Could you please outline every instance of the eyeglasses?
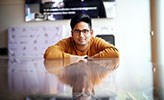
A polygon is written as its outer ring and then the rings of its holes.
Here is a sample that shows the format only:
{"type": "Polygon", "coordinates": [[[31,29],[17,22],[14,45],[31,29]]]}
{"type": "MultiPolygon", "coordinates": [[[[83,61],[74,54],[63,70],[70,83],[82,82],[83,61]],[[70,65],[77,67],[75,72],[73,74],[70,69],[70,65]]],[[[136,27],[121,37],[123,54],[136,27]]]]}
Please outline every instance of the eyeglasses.
{"type": "Polygon", "coordinates": [[[86,35],[90,32],[89,31],[88,29],[78,30],[80,29],[76,29],[72,32],[76,35],[78,35],[82,32],[85,36],[86,35]]]}

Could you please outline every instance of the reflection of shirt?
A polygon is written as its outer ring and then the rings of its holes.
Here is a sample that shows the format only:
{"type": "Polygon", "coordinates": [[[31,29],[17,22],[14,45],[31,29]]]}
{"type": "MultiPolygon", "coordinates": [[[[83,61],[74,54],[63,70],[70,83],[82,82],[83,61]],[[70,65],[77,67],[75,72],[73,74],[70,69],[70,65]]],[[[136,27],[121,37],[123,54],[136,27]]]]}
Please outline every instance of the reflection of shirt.
{"type": "Polygon", "coordinates": [[[92,37],[86,50],[82,52],[83,51],[80,51],[75,47],[75,43],[73,39],[71,38],[73,37],[69,37],[69,38],[64,39],[60,41],[55,45],[49,47],[46,51],[44,57],[47,58],[69,58],[70,56],[70,54],[75,55],[83,56],[84,55],[88,55],[89,57],[102,58],[112,58],[119,57],[119,51],[111,44],[110,44],[102,39],[97,37],[92,37]]]}
{"type": "Polygon", "coordinates": [[[102,0],[82,0],[84,1],[80,0],[66,0],[64,1],[65,7],[66,8],[73,8],[71,9],[67,12],[68,14],[64,17],[67,19],[72,18],[72,15],[76,14],[83,13],[90,15],[90,17],[95,18],[99,18],[97,17],[101,18],[105,18],[106,16],[106,14],[104,6],[102,0]]]}

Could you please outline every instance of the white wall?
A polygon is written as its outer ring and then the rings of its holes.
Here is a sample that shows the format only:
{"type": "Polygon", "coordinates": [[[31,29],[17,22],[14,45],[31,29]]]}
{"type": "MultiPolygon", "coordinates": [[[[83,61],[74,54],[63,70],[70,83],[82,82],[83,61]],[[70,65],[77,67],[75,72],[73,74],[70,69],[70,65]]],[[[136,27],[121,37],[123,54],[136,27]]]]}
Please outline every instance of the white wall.
{"type": "Polygon", "coordinates": [[[118,37],[119,44],[118,44],[122,52],[121,55],[124,57],[122,58],[130,59],[137,59],[137,61],[141,60],[146,61],[151,61],[151,51],[150,46],[151,48],[150,39],[150,21],[149,4],[149,0],[118,0],[117,5],[117,17],[116,22],[118,37]]]}

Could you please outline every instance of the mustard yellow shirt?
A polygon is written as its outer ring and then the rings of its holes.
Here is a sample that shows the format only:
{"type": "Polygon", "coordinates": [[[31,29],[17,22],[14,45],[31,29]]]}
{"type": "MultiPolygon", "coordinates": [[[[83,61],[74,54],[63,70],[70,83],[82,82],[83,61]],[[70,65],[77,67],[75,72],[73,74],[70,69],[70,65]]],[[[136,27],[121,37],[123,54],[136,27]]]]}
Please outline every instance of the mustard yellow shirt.
{"type": "Polygon", "coordinates": [[[45,59],[52,58],[70,58],[70,55],[80,55],[78,56],[88,55],[89,57],[98,58],[118,58],[120,56],[119,53],[119,52],[115,46],[111,44],[100,38],[96,37],[91,37],[89,44],[86,50],[82,52],[83,51],[80,51],[76,48],[75,43],[72,37],[68,37],[70,38],[66,38],[62,40],[61,40],[56,44],[47,48],[47,50],[45,52],[44,57],[45,59]]]}

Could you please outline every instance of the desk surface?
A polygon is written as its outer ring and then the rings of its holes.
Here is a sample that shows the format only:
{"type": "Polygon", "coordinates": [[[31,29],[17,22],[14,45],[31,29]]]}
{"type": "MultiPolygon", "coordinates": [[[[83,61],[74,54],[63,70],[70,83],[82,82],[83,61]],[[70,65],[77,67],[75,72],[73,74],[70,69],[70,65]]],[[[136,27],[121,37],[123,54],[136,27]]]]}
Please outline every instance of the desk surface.
{"type": "Polygon", "coordinates": [[[90,97],[93,100],[109,100],[109,98],[113,100],[153,100],[153,74],[152,69],[153,67],[151,63],[135,62],[121,62],[117,59],[95,59],[83,61],[75,62],[77,61],[71,61],[68,59],[62,59],[46,60],[39,58],[12,58],[8,59],[4,58],[0,58],[0,100],[37,100],[53,100],[70,100],[74,97],[78,100],[91,100],[90,97]]]}

